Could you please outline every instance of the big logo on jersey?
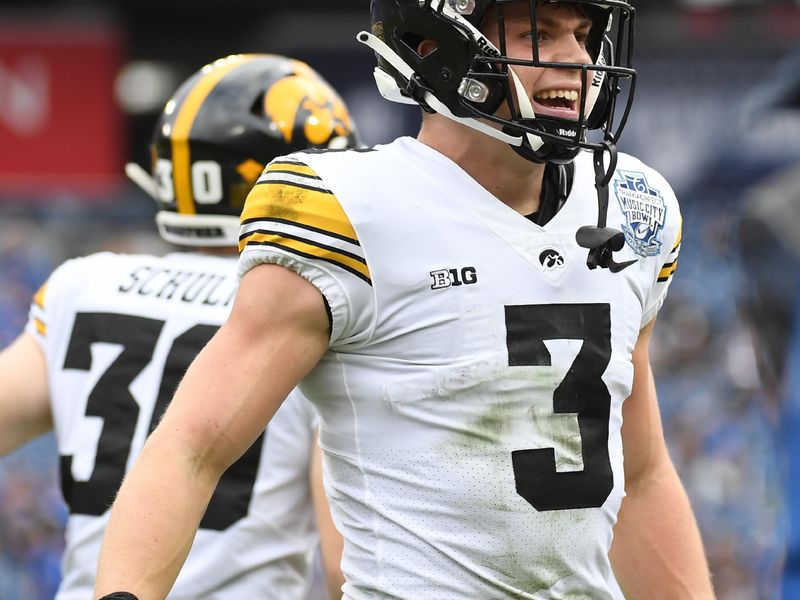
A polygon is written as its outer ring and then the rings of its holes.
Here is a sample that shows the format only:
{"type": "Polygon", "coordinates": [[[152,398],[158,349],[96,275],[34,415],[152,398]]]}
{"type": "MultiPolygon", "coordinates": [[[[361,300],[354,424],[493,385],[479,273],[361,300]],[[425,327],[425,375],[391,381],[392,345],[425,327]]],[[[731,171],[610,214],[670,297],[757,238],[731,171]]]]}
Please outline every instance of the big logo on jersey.
{"type": "Polygon", "coordinates": [[[332,137],[346,138],[354,129],[345,105],[325,82],[311,75],[302,73],[285,77],[274,84],[267,93],[264,102],[266,113],[278,127],[287,143],[291,144],[296,134],[301,132],[310,144],[319,146],[328,143],[332,137]]]}
{"type": "Polygon", "coordinates": [[[644,174],[639,172],[618,171],[614,184],[614,188],[617,199],[626,219],[626,224],[622,226],[626,241],[636,254],[646,257],[652,257],[659,254],[662,244],[658,238],[666,219],[666,204],[660,192],[649,185],[644,174]]]}

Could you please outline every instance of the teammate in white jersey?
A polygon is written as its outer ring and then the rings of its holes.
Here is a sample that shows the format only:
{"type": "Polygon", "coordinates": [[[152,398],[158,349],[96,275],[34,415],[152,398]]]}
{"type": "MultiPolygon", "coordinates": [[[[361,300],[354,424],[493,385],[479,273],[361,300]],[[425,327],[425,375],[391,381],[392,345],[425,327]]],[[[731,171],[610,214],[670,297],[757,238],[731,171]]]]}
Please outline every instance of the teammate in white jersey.
{"type": "MultiPolygon", "coordinates": [[[[156,128],[153,147],[153,178],[130,164],[129,171],[158,201],[157,225],[162,238],[190,250],[161,257],[102,253],[67,261],[57,269],[34,299],[26,332],[0,356],[0,453],[5,453],[47,430],[55,430],[61,462],[62,491],[69,510],[59,600],[82,600],[91,597],[101,540],[111,504],[125,474],[159,420],[188,365],[226,319],[237,287],[236,264],[239,216],[246,194],[268,161],[280,154],[307,147],[350,147],[358,141],[346,107],[332,88],[304,63],[273,55],[235,55],[208,65],[185,82],[170,100],[156,128]]],[[[319,539],[315,521],[319,521],[331,597],[341,597],[340,544],[326,508],[315,451],[317,422],[315,411],[299,392],[292,392],[266,430],[222,476],[202,519],[184,570],[168,597],[182,600],[247,598],[305,600],[311,583],[311,564],[319,539]]],[[[192,543],[192,537],[177,541],[164,532],[158,544],[192,543]]]]}
{"type": "Polygon", "coordinates": [[[164,419],[117,497],[101,555],[97,595],[122,591],[144,600],[162,597],[178,570],[183,549],[150,542],[161,531],[179,539],[191,534],[219,471],[238,456],[296,383],[319,409],[328,491],[336,523],[344,535],[345,598],[423,600],[606,599],[631,598],[709,598],[713,596],[696,522],[665,447],[647,349],[653,325],[674,272],[681,241],[680,209],[670,187],[658,173],[614,148],[625,118],[614,127],[616,103],[626,116],[633,97],[619,94],[623,84],[632,92],[633,9],[624,1],[372,0],[372,31],[358,37],[380,55],[376,78],[387,99],[418,103],[427,111],[419,136],[361,152],[294,154],[271,162],[252,191],[242,215],[240,272],[243,278],[229,320],[193,363],[164,419]],[[167,481],[182,491],[179,496],[162,492],[167,481]],[[145,499],[157,499],[158,510],[140,508],[145,499]]]}

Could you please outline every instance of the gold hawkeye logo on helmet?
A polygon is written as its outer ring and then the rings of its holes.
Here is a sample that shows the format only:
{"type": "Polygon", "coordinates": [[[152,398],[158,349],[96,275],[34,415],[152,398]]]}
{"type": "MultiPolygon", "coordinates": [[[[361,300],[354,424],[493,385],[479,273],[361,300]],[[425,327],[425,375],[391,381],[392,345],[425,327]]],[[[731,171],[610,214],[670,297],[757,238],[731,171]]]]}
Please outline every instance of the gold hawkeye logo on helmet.
{"type": "Polygon", "coordinates": [[[325,145],[334,137],[347,137],[352,133],[353,127],[347,110],[343,102],[324,81],[301,74],[286,77],[275,83],[269,90],[265,98],[265,111],[268,116],[278,127],[287,143],[292,143],[296,132],[301,130],[310,145],[325,145]]]}

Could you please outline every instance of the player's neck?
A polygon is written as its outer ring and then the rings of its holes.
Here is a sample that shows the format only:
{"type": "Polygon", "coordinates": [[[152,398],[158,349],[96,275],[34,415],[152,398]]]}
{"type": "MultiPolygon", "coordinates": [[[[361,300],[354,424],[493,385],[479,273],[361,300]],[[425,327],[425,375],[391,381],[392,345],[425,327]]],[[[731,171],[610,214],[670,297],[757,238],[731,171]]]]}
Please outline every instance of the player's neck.
{"type": "Polygon", "coordinates": [[[438,115],[428,115],[423,121],[418,140],[446,156],[457,164],[483,187],[504,203],[521,214],[528,215],[538,210],[545,165],[532,163],[517,155],[511,147],[504,143],[479,132],[438,115]]]}

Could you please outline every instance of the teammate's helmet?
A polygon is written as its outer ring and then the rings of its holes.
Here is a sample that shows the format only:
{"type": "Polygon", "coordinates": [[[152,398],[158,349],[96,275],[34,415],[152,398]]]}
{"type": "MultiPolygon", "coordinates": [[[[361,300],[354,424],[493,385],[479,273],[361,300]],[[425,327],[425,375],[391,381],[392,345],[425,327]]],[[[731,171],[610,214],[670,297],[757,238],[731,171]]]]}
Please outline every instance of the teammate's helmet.
{"type": "Polygon", "coordinates": [[[587,140],[587,130],[600,129],[606,141],[615,143],[624,127],[632,104],[636,73],[632,67],[635,11],[625,0],[371,0],[372,33],[361,32],[357,38],[377,52],[379,65],[375,74],[381,94],[391,101],[420,104],[425,110],[442,114],[508,143],[521,155],[531,161],[564,163],[572,160],[580,148],[596,149],[600,144],[587,140]],[[533,44],[531,59],[515,59],[507,57],[504,27],[504,11],[511,2],[523,2],[530,7],[532,39],[537,40],[537,13],[548,4],[572,6],[594,22],[586,45],[593,64],[544,62],[540,58],[537,45],[533,44]],[[538,67],[579,70],[582,81],[578,121],[536,114],[514,71],[518,67],[538,67]],[[496,48],[479,30],[489,11],[495,5],[500,44],[496,48]],[[615,110],[621,80],[630,80],[629,91],[621,118],[615,123],[615,110]],[[436,50],[423,56],[417,50],[422,40],[435,41],[436,50]],[[504,101],[509,106],[510,118],[498,118],[495,113],[504,101]],[[483,118],[501,126],[496,128],[475,118],[483,118]]]}
{"type": "Polygon", "coordinates": [[[305,63],[275,55],[233,55],[207,65],[184,82],[168,102],[157,124],[151,149],[153,179],[150,191],[160,206],[156,221],[161,238],[173,243],[192,246],[234,246],[238,244],[239,218],[246,196],[268,162],[277,156],[308,148],[346,148],[360,145],[355,128],[344,102],[326,81],[305,63]]]}

